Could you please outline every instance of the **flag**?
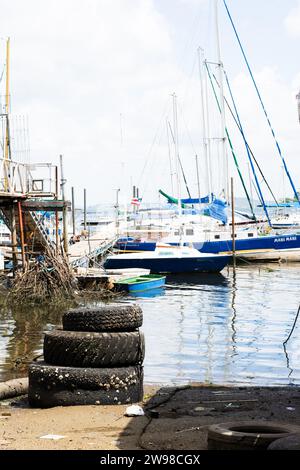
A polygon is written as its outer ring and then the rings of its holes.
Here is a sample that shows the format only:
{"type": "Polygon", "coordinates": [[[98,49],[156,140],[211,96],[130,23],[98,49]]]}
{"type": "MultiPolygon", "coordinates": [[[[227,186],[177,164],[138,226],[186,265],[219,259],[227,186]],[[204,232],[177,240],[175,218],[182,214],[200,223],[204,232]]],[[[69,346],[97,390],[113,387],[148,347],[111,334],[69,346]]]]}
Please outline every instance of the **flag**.
{"type": "Polygon", "coordinates": [[[140,199],[138,198],[132,198],[131,203],[131,205],[139,206],[140,204],[140,199]]]}

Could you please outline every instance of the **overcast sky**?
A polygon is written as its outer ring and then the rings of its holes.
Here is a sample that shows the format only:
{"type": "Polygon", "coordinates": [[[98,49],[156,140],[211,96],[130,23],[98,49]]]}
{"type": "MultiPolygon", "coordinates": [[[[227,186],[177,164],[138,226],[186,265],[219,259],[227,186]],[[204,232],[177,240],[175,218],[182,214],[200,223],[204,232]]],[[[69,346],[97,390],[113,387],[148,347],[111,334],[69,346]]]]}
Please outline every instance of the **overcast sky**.
{"type": "MultiPolygon", "coordinates": [[[[214,59],[215,41],[212,0],[0,0],[1,73],[5,61],[4,48],[6,36],[11,37],[11,77],[12,115],[28,116],[30,137],[31,161],[46,161],[57,163],[59,154],[63,154],[68,185],[76,187],[77,205],[81,204],[83,187],[87,187],[89,203],[112,202],[115,198],[115,190],[120,187],[124,196],[130,184],[138,184],[146,200],[156,200],[158,188],[170,189],[166,119],[171,119],[171,93],[176,92],[178,99],[179,143],[182,160],[192,192],[196,193],[195,152],[200,157],[200,174],[204,176],[199,78],[197,66],[197,47],[204,47],[207,59],[214,59]]],[[[247,53],[285,157],[296,184],[300,189],[300,167],[299,163],[300,133],[295,96],[300,88],[300,0],[226,0],[229,6],[247,53]]],[[[222,58],[233,87],[247,136],[260,163],[278,195],[282,196],[283,184],[281,164],[255,95],[221,0],[220,1],[220,22],[222,58]]],[[[243,171],[247,175],[247,163],[242,144],[238,138],[235,143],[243,171]]],[[[238,196],[243,194],[236,182],[238,196]]],[[[286,180],[286,192],[291,194],[286,180]]],[[[201,178],[201,187],[206,187],[201,178]]]]}

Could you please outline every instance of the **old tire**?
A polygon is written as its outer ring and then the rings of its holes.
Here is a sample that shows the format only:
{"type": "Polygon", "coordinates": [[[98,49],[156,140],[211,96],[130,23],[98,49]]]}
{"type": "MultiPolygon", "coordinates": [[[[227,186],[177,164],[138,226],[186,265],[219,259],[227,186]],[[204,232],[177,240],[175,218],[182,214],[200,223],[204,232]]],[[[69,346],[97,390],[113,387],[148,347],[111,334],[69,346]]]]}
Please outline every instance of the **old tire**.
{"type": "Polygon", "coordinates": [[[142,364],[145,352],[144,335],[140,331],[116,333],[116,332],[95,333],[91,332],[77,332],[58,330],[45,333],[44,342],[44,356],[45,362],[54,365],[78,367],[115,367],[142,364]]]}
{"type": "Polygon", "coordinates": [[[277,439],[274,441],[269,445],[267,450],[300,450],[300,434],[295,434],[279,439],[277,439]]]}
{"type": "Polygon", "coordinates": [[[96,308],[83,308],[70,310],[63,315],[63,329],[73,331],[90,331],[94,332],[123,331],[132,331],[140,327],[143,322],[143,316],[141,308],[137,305],[116,304],[114,305],[108,305],[96,308]]]}
{"type": "Polygon", "coordinates": [[[36,362],[29,365],[29,389],[28,394],[29,404],[34,407],[46,408],[57,406],[86,405],[105,405],[135,403],[143,400],[143,369],[141,366],[121,368],[107,368],[99,369],[64,367],[57,367],[49,365],[44,362],[36,362]]]}
{"type": "Polygon", "coordinates": [[[260,421],[247,421],[243,422],[235,422],[213,425],[208,428],[208,450],[258,450],[267,449],[268,447],[274,440],[282,438],[296,432],[294,427],[289,425],[264,422],[260,421]]]}

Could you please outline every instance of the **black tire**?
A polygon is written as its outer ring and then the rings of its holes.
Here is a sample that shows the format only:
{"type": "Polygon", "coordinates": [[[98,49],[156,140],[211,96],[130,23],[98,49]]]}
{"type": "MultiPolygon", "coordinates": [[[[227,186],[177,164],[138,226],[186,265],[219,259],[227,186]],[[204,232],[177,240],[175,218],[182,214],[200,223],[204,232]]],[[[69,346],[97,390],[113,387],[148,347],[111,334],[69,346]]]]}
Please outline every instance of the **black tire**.
{"type": "Polygon", "coordinates": [[[46,363],[56,365],[78,367],[116,367],[142,364],[144,358],[145,350],[144,335],[140,331],[116,333],[116,332],[97,333],[89,332],[77,332],[58,330],[54,330],[45,334],[44,341],[44,358],[46,363]]]}
{"type": "Polygon", "coordinates": [[[108,305],[96,308],[83,308],[70,310],[63,315],[63,329],[71,331],[91,331],[95,332],[114,331],[132,331],[142,326],[143,320],[143,316],[141,308],[137,305],[115,304],[113,305],[108,305]]]}
{"type": "Polygon", "coordinates": [[[295,427],[285,424],[270,423],[261,421],[247,421],[243,422],[235,422],[213,425],[208,428],[208,450],[259,450],[266,449],[274,440],[286,437],[292,433],[298,432],[295,427]]]}
{"type": "Polygon", "coordinates": [[[57,406],[86,405],[102,405],[125,404],[140,402],[143,398],[143,367],[139,366],[122,368],[107,368],[99,369],[62,367],[58,367],[49,365],[44,362],[36,362],[29,365],[29,387],[28,394],[29,404],[34,407],[46,408],[57,406]]]}

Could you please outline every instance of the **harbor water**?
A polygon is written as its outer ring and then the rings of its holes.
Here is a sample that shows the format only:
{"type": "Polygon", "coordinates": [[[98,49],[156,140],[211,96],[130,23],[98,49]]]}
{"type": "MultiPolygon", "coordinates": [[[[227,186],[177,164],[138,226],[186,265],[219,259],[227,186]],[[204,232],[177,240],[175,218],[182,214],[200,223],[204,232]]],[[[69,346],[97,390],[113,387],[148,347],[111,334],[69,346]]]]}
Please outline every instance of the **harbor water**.
{"type": "MultiPolygon", "coordinates": [[[[300,300],[300,264],[239,265],[234,275],[232,268],[226,269],[219,275],[196,275],[168,277],[166,288],[140,293],[138,297],[127,297],[124,301],[135,301],[142,307],[144,314],[143,330],[146,338],[145,382],[149,384],[185,384],[191,382],[204,382],[209,384],[264,385],[300,385],[300,325],[296,325],[292,336],[284,349],[283,343],[288,336],[295,319],[300,300]]],[[[0,310],[0,381],[25,375],[28,362],[41,353],[44,332],[60,325],[62,310],[38,307],[28,309],[0,310]]]]}

